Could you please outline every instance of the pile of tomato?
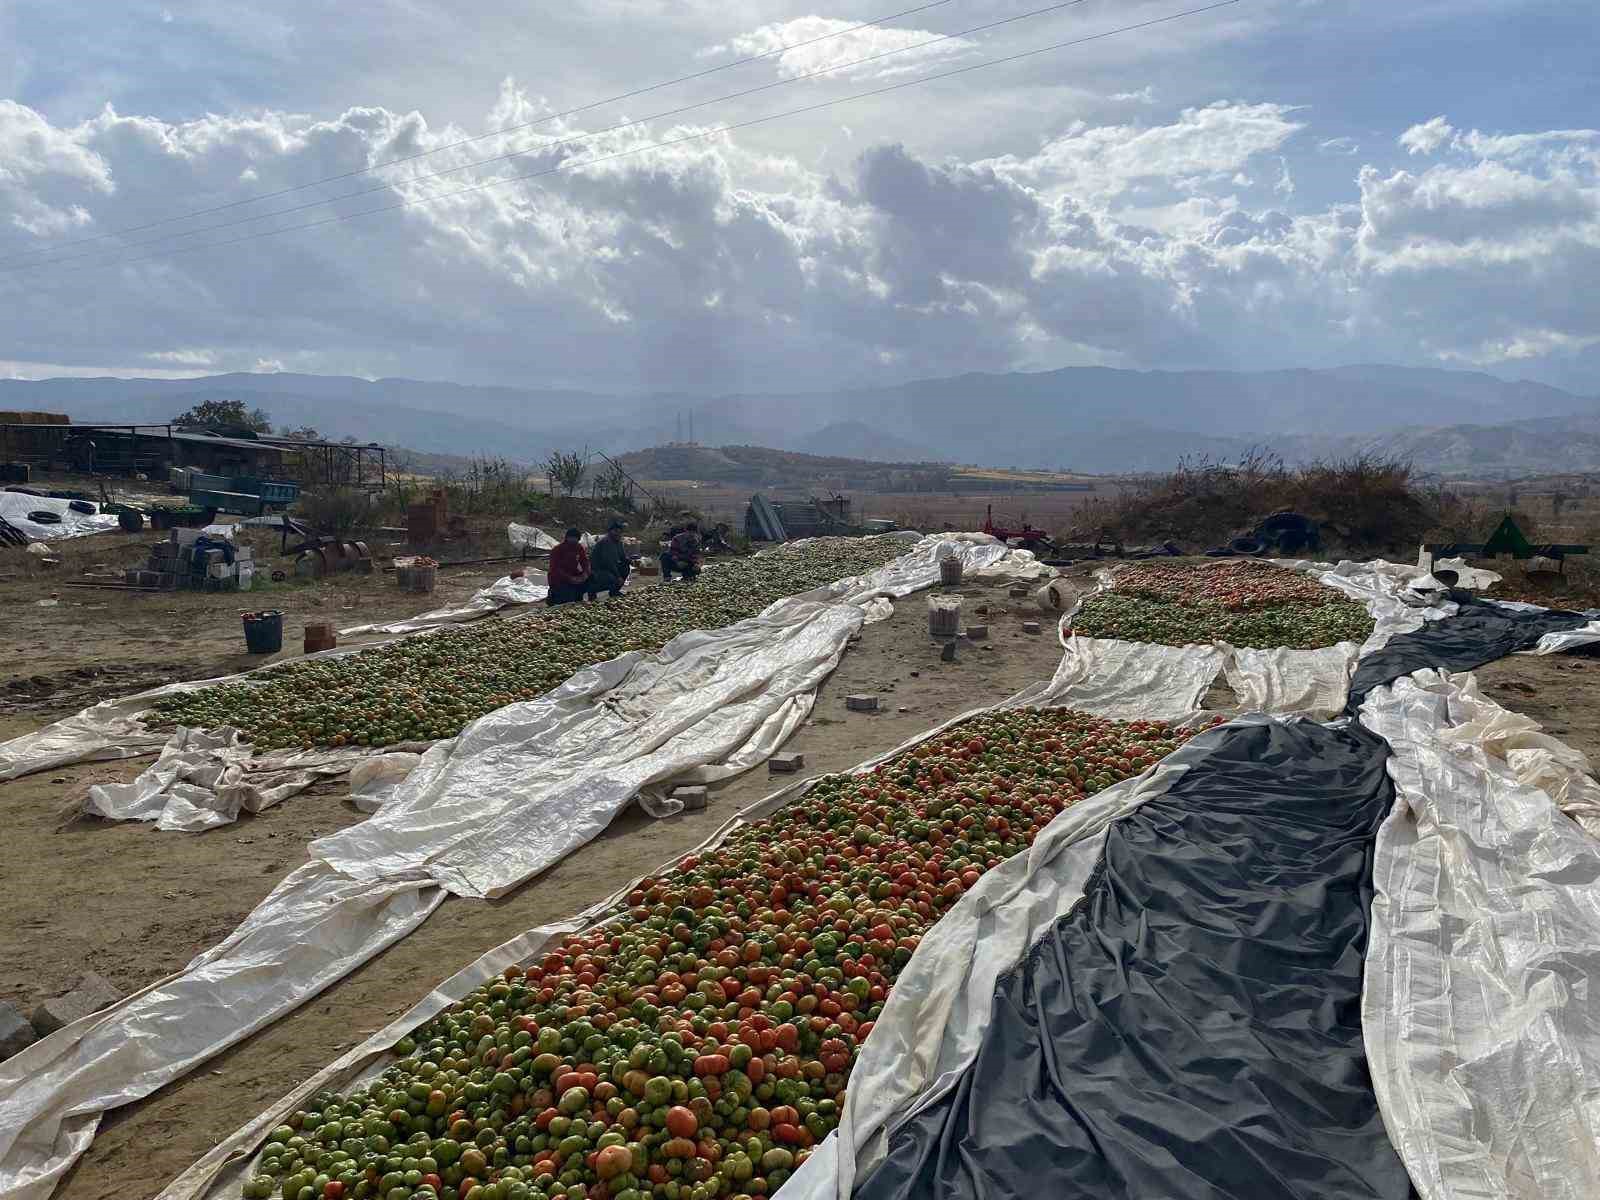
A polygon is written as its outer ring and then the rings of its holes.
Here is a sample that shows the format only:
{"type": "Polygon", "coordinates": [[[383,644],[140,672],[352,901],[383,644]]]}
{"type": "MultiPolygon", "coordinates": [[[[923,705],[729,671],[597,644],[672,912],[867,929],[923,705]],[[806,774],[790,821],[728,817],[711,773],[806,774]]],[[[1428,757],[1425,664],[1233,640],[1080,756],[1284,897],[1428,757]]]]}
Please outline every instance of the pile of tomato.
{"type": "Polygon", "coordinates": [[[1088,636],[1180,646],[1221,641],[1237,647],[1313,649],[1347,641],[1365,641],[1374,625],[1364,606],[1304,574],[1259,562],[1229,561],[1197,565],[1149,564],[1118,570],[1110,590],[1088,598],[1073,617],[1073,631],[1088,636]]]}
{"type": "Polygon", "coordinates": [[[292,664],[253,680],[175,694],[158,701],[146,723],[153,727],[237,728],[258,752],[296,747],[382,746],[452,737],[478,716],[541,695],[586,667],[633,650],[656,650],[680,634],[697,629],[715,629],[755,615],[774,601],[877,568],[906,552],[904,539],[878,537],[818,539],[708,568],[694,583],[636,587],[604,603],[572,604],[410,638],[359,653],[292,664]]]}
{"type": "Polygon", "coordinates": [[[1147,769],[1195,733],[1154,722],[1114,722],[1067,710],[1014,710],[976,717],[864,774],[825,777],[802,797],[660,877],[644,880],[601,925],[551,944],[537,960],[511,969],[415,1030],[396,1047],[399,1059],[370,1084],[345,1096],[323,1093],[272,1134],[246,1196],[312,1200],[707,1200],[725,1196],[769,1197],[838,1123],[853,1066],[899,974],[933,924],[993,867],[1029,846],[1046,823],[1075,801],[1147,769]]]}

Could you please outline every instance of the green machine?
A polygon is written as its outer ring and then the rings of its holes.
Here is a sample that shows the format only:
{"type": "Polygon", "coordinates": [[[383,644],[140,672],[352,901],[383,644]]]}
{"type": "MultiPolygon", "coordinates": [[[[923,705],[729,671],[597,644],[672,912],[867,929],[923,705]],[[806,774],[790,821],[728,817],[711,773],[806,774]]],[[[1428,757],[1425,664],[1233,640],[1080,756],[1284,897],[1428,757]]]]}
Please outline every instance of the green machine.
{"type": "Polygon", "coordinates": [[[1425,544],[1424,549],[1435,557],[1464,557],[1491,558],[1506,554],[1523,561],[1535,558],[1545,558],[1557,562],[1559,570],[1564,571],[1565,558],[1570,555],[1586,555],[1590,549],[1587,545],[1571,544],[1531,544],[1508,512],[1486,542],[1479,544],[1456,543],[1440,544],[1425,544]]]}

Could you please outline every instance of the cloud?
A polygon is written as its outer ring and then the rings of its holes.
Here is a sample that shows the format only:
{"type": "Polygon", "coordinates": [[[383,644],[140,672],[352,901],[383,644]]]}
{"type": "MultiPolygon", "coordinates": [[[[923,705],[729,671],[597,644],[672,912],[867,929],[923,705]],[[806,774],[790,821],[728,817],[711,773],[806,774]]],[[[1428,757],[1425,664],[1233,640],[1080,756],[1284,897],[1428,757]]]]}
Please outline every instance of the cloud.
{"type": "MultiPolygon", "coordinates": [[[[378,195],[307,211],[296,222],[405,201],[434,201],[288,235],[121,264],[113,240],[96,245],[114,265],[82,273],[0,271],[5,361],[82,367],[151,362],[160,371],[280,369],[710,392],[824,386],[865,379],[1088,361],[1141,366],[1284,365],[1383,358],[1527,367],[1591,352],[1600,334],[1600,193],[1588,130],[1458,134],[1440,117],[1451,152],[1412,171],[1369,163],[1331,199],[1305,196],[1312,113],[1268,101],[1227,101],[1114,124],[1074,123],[1026,151],[990,157],[937,156],[857,133],[859,151],[829,172],[754,140],[719,133],[653,150],[650,143],[698,136],[706,125],[612,130],[579,147],[536,148],[509,165],[435,181],[415,178],[482,154],[468,146],[339,185],[383,188],[378,195]],[[460,194],[462,186],[565,165],[553,174],[460,194]]],[[[322,120],[272,110],[175,122],[105,110],[78,124],[58,124],[15,102],[0,109],[0,259],[159,219],[174,211],[236,202],[242,173],[254,171],[251,192],[269,192],[459,141],[461,127],[370,104],[322,120]],[[80,209],[76,225],[37,219],[80,209]]],[[[492,102],[491,129],[550,110],[509,80],[492,102]]],[[[220,241],[291,222],[280,218],[128,253],[128,257],[220,241]]],[[[283,201],[228,211],[229,218],[272,210],[283,201]]],[[[556,138],[584,131],[557,121],[556,138]]]]}
{"type": "Polygon", "coordinates": [[[1455,131],[1443,116],[1436,116],[1426,122],[1410,126],[1397,139],[1400,146],[1404,148],[1412,155],[1431,155],[1451,139],[1455,131]]]}
{"type": "Polygon", "coordinates": [[[919,71],[933,63],[953,59],[977,47],[975,42],[960,38],[936,40],[940,35],[924,30],[875,26],[856,28],[861,23],[813,15],[765,25],[700,51],[700,57],[774,55],[779,77],[790,78],[828,70],[831,78],[856,79],[885,77],[919,71]]]}
{"type": "Polygon", "coordinates": [[[1244,169],[1256,156],[1278,151],[1304,124],[1291,119],[1292,107],[1278,104],[1219,102],[1202,108],[1184,108],[1175,121],[1162,125],[1077,125],[1029,157],[1006,156],[989,160],[998,172],[1040,189],[1113,198],[1150,182],[1193,187],[1195,182],[1211,178],[1226,179],[1244,169]]]}
{"type": "Polygon", "coordinates": [[[1118,102],[1134,102],[1144,104],[1155,104],[1155,94],[1152,86],[1148,85],[1135,91],[1127,91],[1114,93],[1109,96],[1110,100],[1118,102]]]}
{"type": "Polygon", "coordinates": [[[1327,139],[1318,143],[1319,150],[1326,154],[1351,156],[1359,153],[1360,146],[1354,139],[1346,136],[1327,139]]]}

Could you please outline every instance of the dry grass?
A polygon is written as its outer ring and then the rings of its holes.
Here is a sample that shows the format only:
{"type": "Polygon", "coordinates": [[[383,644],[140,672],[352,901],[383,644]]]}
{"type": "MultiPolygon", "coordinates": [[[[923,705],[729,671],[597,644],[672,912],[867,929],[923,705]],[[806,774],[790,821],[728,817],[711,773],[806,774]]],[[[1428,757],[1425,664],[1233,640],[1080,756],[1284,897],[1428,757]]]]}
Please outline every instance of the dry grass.
{"type": "Polygon", "coordinates": [[[1412,552],[1421,541],[1459,514],[1460,502],[1450,495],[1421,486],[1408,462],[1364,455],[1290,470],[1276,456],[1253,452],[1230,464],[1203,459],[1183,460],[1171,474],[1142,481],[1120,495],[1087,504],[1073,535],[1089,540],[1106,531],[1129,543],[1170,541],[1203,549],[1249,530],[1262,518],[1279,511],[1295,511],[1323,523],[1324,543],[1353,551],[1412,552]]]}

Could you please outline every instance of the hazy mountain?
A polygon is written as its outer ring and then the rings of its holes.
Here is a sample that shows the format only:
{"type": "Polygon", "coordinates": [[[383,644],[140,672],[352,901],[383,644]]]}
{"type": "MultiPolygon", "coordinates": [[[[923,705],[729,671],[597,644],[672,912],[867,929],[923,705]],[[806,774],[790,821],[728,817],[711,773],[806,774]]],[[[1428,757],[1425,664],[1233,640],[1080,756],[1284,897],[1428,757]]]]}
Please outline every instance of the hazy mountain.
{"type": "Polygon", "coordinates": [[[891,434],[860,421],[845,421],[830,424],[786,447],[799,452],[824,456],[835,455],[892,463],[909,463],[939,460],[948,457],[931,448],[891,434]]]}
{"type": "Polygon", "coordinates": [[[1555,455],[1564,470],[1600,468],[1600,400],[1525,381],[1509,382],[1478,372],[1359,365],[1326,370],[1174,372],[1076,368],[1040,373],[972,374],[878,388],[792,394],[618,396],[580,391],[285,374],[231,374],[191,380],[108,379],[0,380],[0,408],[62,411],[79,420],[164,421],[202,399],[238,399],[267,410],[276,425],[313,425],[326,435],[456,454],[496,454],[527,463],[558,447],[626,452],[686,439],[691,421],[695,440],[708,445],[760,445],[814,454],[903,461],[932,460],[1106,472],[1165,469],[1182,455],[1233,456],[1252,445],[1270,446],[1292,461],[1367,450],[1411,455],[1427,470],[1535,469],[1541,455],[1555,455]]]}

